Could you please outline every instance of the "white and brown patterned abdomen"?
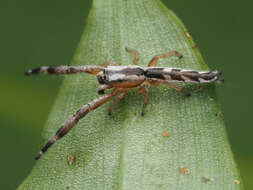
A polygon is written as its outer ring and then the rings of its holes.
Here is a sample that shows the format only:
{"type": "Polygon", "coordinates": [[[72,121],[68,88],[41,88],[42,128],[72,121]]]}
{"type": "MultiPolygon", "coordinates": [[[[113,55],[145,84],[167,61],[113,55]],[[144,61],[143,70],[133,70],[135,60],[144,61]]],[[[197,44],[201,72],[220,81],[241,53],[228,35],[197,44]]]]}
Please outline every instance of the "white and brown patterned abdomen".
{"type": "Polygon", "coordinates": [[[205,83],[218,82],[222,82],[224,81],[221,76],[222,72],[216,71],[198,71],[190,70],[175,68],[154,67],[147,67],[149,68],[145,68],[145,77],[148,78],[152,79],[152,78],[156,79],[160,79],[168,81],[182,82],[205,83]]]}

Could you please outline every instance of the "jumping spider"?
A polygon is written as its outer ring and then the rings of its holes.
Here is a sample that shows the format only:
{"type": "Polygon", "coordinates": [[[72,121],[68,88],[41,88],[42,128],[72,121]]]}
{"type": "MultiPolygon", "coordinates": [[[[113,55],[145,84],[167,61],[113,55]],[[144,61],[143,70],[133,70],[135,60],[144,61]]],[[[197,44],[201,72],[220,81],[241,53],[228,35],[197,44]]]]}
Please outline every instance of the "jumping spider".
{"type": "Polygon", "coordinates": [[[139,53],[135,50],[126,47],[126,51],[134,55],[133,65],[123,66],[118,66],[114,61],[108,61],[100,66],[60,66],[52,67],[44,66],[29,70],[24,75],[29,75],[41,73],[58,75],[63,74],[74,74],[80,72],[84,72],[89,74],[96,75],[99,83],[98,93],[103,94],[106,89],[114,88],[110,94],[103,95],[84,105],[72,116],[66,121],[56,133],[56,135],[50,140],[46,144],[37,155],[35,158],[37,160],[58,140],[68,133],[78,122],[82,118],[91,111],[103,105],[117,95],[118,95],[109,107],[109,116],[111,113],[114,105],[120,101],[132,88],[136,88],[137,92],[145,94],[145,98],[142,110],[142,115],[144,115],[144,110],[148,102],[149,94],[149,88],[140,85],[144,83],[153,86],[157,86],[161,84],[164,84],[171,88],[180,92],[187,96],[191,95],[183,88],[171,83],[172,82],[184,82],[203,83],[222,82],[224,81],[221,76],[222,73],[218,71],[201,71],[187,70],[178,68],[162,67],[155,67],[160,58],[166,58],[174,55],[180,58],[184,57],[176,51],[166,53],[157,55],[152,58],[147,67],[138,66],[139,57],[139,53]]]}

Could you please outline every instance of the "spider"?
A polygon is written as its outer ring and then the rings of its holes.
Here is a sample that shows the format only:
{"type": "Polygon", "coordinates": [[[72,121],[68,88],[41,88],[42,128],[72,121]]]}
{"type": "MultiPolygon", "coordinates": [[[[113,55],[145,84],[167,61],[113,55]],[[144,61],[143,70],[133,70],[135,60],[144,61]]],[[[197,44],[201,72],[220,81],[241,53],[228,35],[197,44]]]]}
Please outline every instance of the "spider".
{"type": "Polygon", "coordinates": [[[188,96],[191,94],[183,88],[171,83],[172,82],[184,82],[203,83],[222,82],[224,81],[221,76],[222,72],[216,71],[203,71],[187,70],[178,68],[162,67],[156,67],[158,60],[162,58],[166,58],[170,56],[177,56],[180,60],[183,56],[175,50],[167,53],[157,55],[152,58],[147,67],[138,66],[139,56],[138,51],[126,47],[126,51],[134,55],[133,65],[123,66],[118,66],[114,61],[107,61],[103,64],[99,66],[57,66],[53,67],[43,66],[25,72],[26,76],[40,73],[61,75],[66,74],[73,74],[81,72],[96,75],[99,83],[98,92],[101,96],[84,105],[72,116],[60,127],[53,138],[46,143],[46,144],[36,156],[35,159],[37,160],[58,140],[68,133],[78,122],[82,118],[91,111],[96,109],[117,96],[109,107],[108,113],[110,115],[115,104],[119,102],[133,87],[140,93],[145,94],[145,98],[142,110],[142,117],[144,114],[144,110],[148,102],[149,96],[149,90],[146,86],[140,86],[145,83],[153,86],[157,86],[163,84],[188,96]],[[104,94],[104,90],[113,88],[112,92],[108,94],[104,94]]]}

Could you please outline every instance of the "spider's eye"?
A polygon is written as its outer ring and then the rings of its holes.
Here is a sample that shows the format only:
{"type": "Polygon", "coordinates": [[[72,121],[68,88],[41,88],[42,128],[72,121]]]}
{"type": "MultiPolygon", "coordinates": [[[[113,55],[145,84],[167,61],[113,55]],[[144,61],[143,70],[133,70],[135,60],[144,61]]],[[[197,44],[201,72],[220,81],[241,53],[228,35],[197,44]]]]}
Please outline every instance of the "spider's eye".
{"type": "Polygon", "coordinates": [[[102,84],[106,84],[106,80],[105,75],[103,72],[101,72],[97,74],[97,78],[99,83],[102,84]]]}

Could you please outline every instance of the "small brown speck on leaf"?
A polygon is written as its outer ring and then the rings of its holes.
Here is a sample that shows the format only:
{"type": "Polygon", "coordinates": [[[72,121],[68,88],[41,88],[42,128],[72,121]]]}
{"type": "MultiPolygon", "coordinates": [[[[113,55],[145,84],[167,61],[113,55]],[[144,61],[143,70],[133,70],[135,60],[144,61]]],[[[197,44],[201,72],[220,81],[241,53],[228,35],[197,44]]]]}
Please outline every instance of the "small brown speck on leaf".
{"type": "Polygon", "coordinates": [[[202,177],[202,181],[205,183],[206,183],[211,181],[212,180],[206,177],[202,177]]]}
{"type": "Polygon", "coordinates": [[[190,172],[191,171],[187,168],[182,166],[181,168],[180,166],[180,173],[183,174],[189,174],[190,172]]]}
{"type": "Polygon", "coordinates": [[[75,158],[71,155],[68,156],[68,161],[69,165],[72,165],[74,159],[75,158]]]}
{"type": "Polygon", "coordinates": [[[222,115],[223,115],[221,111],[217,113],[216,116],[222,117],[222,115]]]}
{"type": "Polygon", "coordinates": [[[187,38],[191,38],[191,34],[190,36],[189,32],[186,31],[185,34],[187,38]]]}
{"type": "Polygon", "coordinates": [[[239,185],[240,183],[240,181],[236,179],[234,181],[235,184],[239,185]]]}
{"type": "Polygon", "coordinates": [[[162,134],[163,137],[167,137],[170,136],[169,132],[168,131],[164,131],[162,134]]]}

